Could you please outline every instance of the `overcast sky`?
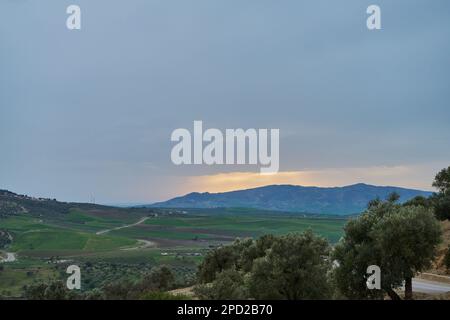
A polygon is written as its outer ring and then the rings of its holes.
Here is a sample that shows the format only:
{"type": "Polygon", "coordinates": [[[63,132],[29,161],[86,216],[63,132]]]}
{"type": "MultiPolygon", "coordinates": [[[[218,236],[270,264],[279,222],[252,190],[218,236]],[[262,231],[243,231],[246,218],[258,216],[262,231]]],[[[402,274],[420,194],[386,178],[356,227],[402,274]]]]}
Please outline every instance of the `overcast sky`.
{"type": "Polygon", "coordinates": [[[245,0],[0,0],[0,187],[16,192],[71,201],[89,201],[92,194],[101,203],[151,202],[194,191],[221,191],[273,183],[330,186],[362,182],[428,189],[436,171],[450,164],[450,2],[446,0],[327,0],[245,0]],[[176,128],[192,128],[194,120],[202,120],[206,128],[280,128],[280,174],[261,178],[258,166],[176,166],[170,161],[171,133],[176,128]],[[383,30],[369,31],[366,26],[366,7],[375,3],[381,7],[383,30]],[[70,31],[66,27],[66,7],[74,3],[81,7],[82,29],[70,31]]]}

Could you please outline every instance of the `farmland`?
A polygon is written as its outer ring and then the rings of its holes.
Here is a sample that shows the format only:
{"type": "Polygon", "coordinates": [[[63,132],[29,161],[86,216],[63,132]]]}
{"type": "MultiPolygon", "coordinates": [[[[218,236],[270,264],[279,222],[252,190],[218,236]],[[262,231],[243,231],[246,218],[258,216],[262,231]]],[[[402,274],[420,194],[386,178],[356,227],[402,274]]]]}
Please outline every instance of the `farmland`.
{"type": "Polygon", "coordinates": [[[18,298],[24,285],[54,279],[65,279],[65,267],[69,264],[77,264],[82,268],[84,290],[92,289],[110,281],[125,277],[132,280],[140,277],[151,268],[162,264],[170,265],[177,275],[180,282],[187,283],[193,279],[198,264],[207,251],[215,247],[232,242],[237,238],[258,237],[268,233],[278,235],[310,229],[326,238],[331,242],[336,242],[342,234],[346,219],[333,217],[320,217],[247,210],[200,210],[136,209],[104,208],[70,208],[66,214],[52,215],[35,215],[23,213],[17,214],[0,219],[0,229],[12,236],[12,242],[1,251],[15,253],[18,261],[0,264],[0,295],[18,298]]]}

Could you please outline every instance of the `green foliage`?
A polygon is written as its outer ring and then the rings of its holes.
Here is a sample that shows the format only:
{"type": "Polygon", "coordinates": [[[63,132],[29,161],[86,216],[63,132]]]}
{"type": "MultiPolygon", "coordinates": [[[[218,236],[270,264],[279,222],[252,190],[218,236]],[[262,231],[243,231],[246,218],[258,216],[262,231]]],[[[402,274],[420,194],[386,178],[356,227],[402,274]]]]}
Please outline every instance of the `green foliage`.
{"type": "Polygon", "coordinates": [[[250,295],[257,299],[287,299],[291,300],[306,299],[320,299],[329,298],[331,294],[331,288],[327,276],[330,266],[328,259],[326,259],[329,253],[329,245],[326,240],[315,236],[310,230],[302,234],[291,234],[275,238],[273,244],[264,257],[256,259],[249,277],[249,281],[250,295]]]}
{"type": "Polygon", "coordinates": [[[450,195],[450,165],[449,167],[441,170],[435,177],[435,179],[432,185],[438,189],[440,193],[446,195],[450,195]]]}
{"type": "Polygon", "coordinates": [[[196,293],[203,298],[214,299],[241,299],[245,297],[260,299],[321,299],[330,297],[331,291],[327,275],[330,267],[327,257],[329,249],[329,244],[325,239],[315,236],[310,230],[300,234],[290,234],[278,237],[266,236],[256,240],[247,239],[237,241],[232,245],[216,249],[209,253],[199,268],[199,281],[204,284],[196,287],[196,293]]]}
{"type": "Polygon", "coordinates": [[[97,288],[93,288],[95,289],[86,292],[82,294],[81,299],[84,300],[105,300],[106,298],[104,293],[101,289],[97,288]]]}
{"type": "Polygon", "coordinates": [[[172,289],[175,279],[173,272],[168,266],[160,266],[152,269],[142,280],[135,282],[128,280],[124,280],[108,283],[102,287],[102,296],[106,299],[113,300],[142,299],[150,299],[153,293],[160,293],[167,290],[172,289]]]}
{"type": "Polygon", "coordinates": [[[16,202],[5,199],[2,200],[2,198],[0,195],[0,218],[4,218],[26,212],[26,210],[18,204],[16,202]]]}
{"type": "Polygon", "coordinates": [[[134,289],[136,285],[132,281],[128,280],[121,280],[109,283],[108,283],[102,287],[103,297],[108,300],[126,300],[135,298],[136,293],[134,289]]]}
{"type": "Polygon", "coordinates": [[[386,200],[389,202],[393,203],[397,202],[400,198],[400,196],[397,192],[393,192],[389,194],[386,200]]]}
{"type": "MultiPolygon", "coordinates": [[[[85,263],[77,263],[83,271],[82,278],[82,291],[90,291],[96,288],[101,288],[107,283],[113,283],[125,280],[132,280],[134,281],[143,278],[145,274],[149,273],[156,263],[153,263],[138,264],[128,263],[114,263],[102,261],[96,261],[93,263],[89,261],[85,263]]],[[[59,265],[58,268],[62,278],[66,277],[66,265],[59,265]]]]}
{"type": "Polygon", "coordinates": [[[216,276],[224,270],[235,268],[240,271],[249,272],[252,270],[253,262],[258,258],[265,256],[267,250],[271,248],[276,237],[272,235],[264,235],[256,240],[250,239],[238,239],[231,245],[217,248],[210,252],[208,254],[198,268],[197,277],[200,283],[208,283],[215,280],[216,276]]]}
{"type": "Polygon", "coordinates": [[[426,208],[430,208],[433,206],[433,202],[431,198],[427,198],[422,196],[417,196],[405,202],[404,201],[403,206],[421,206],[426,208]]]}
{"type": "Polygon", "coordinates": [[[379,206],[382,202],[382,201],[379,197],[375,197],[377,198],[373,199],[368,202],[367,206],[369,209],[375,207],[379,206]]]}
{"type": "Polygon", "coordinates": [[[225,246],[215,249],[208,254],[198,269],[198,278],[200,283],[207,283],[213,281],[218,273],[219,273],[226,269],[229,269],[237,265],[237,263],[241,256],[242,250],[242,245],[241,247],[238,239],[233,245],[229,246],[225,246]]]}
{"type": "Polygon", "coordinates": [[[450,195],[446,194],[439,194],[433,197],[433,201],[434,207],[434,212],[436,216],[439,220],[450,220],[450,195]]]}
{"type": "Polygon", "coordinates": [[[212,283],[199,285],[195,287],[194,291],[197,296],[202,299],[220,300],[243,299],[248,299],[249,297],[247,288],[244,282],[244,277],[242,273],[233,268],[221,271],[223,272],[217,274],[215,279],[212,283]]]}
{"type": "Polygon", "coordinates": [[[162,265],[164,266],[159,266],[151,270],[149,274],[145,276],[143,280],[139,285],[139,289],[142,291],[162,291],[169,290],[175,282],[175,277],[171,270],[168,266],[162,265]]]}
{"type": "Polygon", "coordinates": [[[393,289],[401,286],[404,280],[409,281],[415,274],[428,268],[435,256],[437,247],[441,239],[441,229],[431,210],[420,206],[403,206],[387,201],[371,207],[361,216],[349,222],[345,228],[345,236],[335,248],[333,255],[338,264],[333,273],[335,283],[342,294],[349,298],[357,299],[372,298],[383,298],[384,292],[376,290],[368,290],[366,286],[367,276],[366,270],[369,265],[378,265],[382,271],[381,284],[382,290],[393,298],[398,298],[393,289]]]}
{"type": "Polygon", "coordinates": [[[162,292],[173,288],[174,279],[174,275],[169,267],[166,266],[154,267],[144,278],[136,281],[128,279],[123,279],[115,281],[109,281],[99,288],[95,288],[87,291],[72,291],[68,290],[62,281],[55,281],[48,283],[42,281],[34,284],[28,285],[23,288],[23,298],[31,300],[69,300],[73,299],[86,300],[108,300],[151,299],[183,299],[185,296],[173,296],[162,292]]]}
{"type": "Polygon", "coordinates": [[[0,229],[0,249],[4,248],[9,245],[11,244],[11,238],[8,232],[5,230],[0,229]]]}
{"type": "Polygon", "coordinates": [[[264,257],[269,249],[271,249],[274,243],[277,238],[273,235],[265,235],[255,240],[250,239],[241,242],[242,250],[242,254],[241,254],[237,265],[242,271],[246,272],[250,272],[253,267],[253,263],[259,258],[264,257]]]}
{"type": "Polygon", "coordinates": [[[450,167],[442,170],[437,174],[433,183],[434,187],[438,188],[439,193],[433,196],[432,200],[434,207],[436,217],[440,220],[450,220],[450,167]]]}
{"type": "Polygon", "coordinates": [[[32,300],[70,300],[75,298],[76,296],[74,293],[67,289],[62,281],[54,281],[48,284],[44,283],[40,283],[27,286],[24,289],[24,295],[25,299],[32,300]]]}

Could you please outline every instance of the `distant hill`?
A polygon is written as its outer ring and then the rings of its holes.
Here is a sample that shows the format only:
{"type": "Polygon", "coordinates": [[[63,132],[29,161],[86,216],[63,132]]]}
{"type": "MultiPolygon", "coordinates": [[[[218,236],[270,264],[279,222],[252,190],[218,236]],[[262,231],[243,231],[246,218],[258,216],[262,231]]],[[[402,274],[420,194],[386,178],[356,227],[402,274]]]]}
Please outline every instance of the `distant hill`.
{"type": "Polygon", "coordinates": [[[332,187],[328,188],[318,187],[309,187],[289,185],[271,185],[257,188],[220,193],[192,193],[163,202],[155,203],[148,207],[175,208],[231,208],[235,207],[250,208],[291,212],[306,212],[316,214],[337,214],[339,215],[360,213],[365,209],[369,201],[378,197],[384,200],[391,192],[397,192],[400,196],[400,201],[403,202],[420,195],[426,197],[430,196],[432,192],[388,186],[376,186],[361,183],[342,187],[332,187]]]}
{"type": "MultiPolygon", "coordinates": [[[[157,212],[160,215],[165,215],[167,210],[156,210],[152,208],[148,208],[128,207],[126,208],[86,203],[62,202],[55,199],[41,198],[33,197],[14,193],[10,191],[0,189],[0,219],[20,215],[25,215],[37,217],[54,218],[62,219],[73,210],[80,210],[101,216],[119,218],[125,215],[136,215],[140,217],[151,215],[157,212]]],[[[2,226],[0,222],[0,230],[2,226]]]]}
{"type": "Polygon", "coordinates": [[[60,202],[55,199],[39,198],[17,194],[7,190],[0,190],[0,218],[3,217],[20,214],[27,214],[41,216],[66,214],[74,207],[87,210],[102,209],[109,208],[104,206],[85,203],[74,203],[60,202]]]}

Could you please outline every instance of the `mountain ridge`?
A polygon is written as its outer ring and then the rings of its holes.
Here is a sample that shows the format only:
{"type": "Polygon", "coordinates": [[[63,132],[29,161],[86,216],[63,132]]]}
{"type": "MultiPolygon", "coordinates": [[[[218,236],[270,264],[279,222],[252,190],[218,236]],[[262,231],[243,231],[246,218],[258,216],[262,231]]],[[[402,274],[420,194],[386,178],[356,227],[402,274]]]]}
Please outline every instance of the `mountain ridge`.
{"type": "Polygon", "coordinates": [[[215,193],[205,192],[193,192],[164,201],[146,205],[150,207],[173,208],[224,208],[241,207],[292,212],[305,212],[317,214],[336,214],[343,215],[360,213],[365,209],[368,202],[376,197],[383,199],[393,192],[397,192],[400,196],[401,203],[417,196],[430,196],[433,192],[394,186],[378,186],[362,183],[357,183],[340,187],[325,187],[292,185],[288,184],[262,186],[254,188],[215,193]]]}

